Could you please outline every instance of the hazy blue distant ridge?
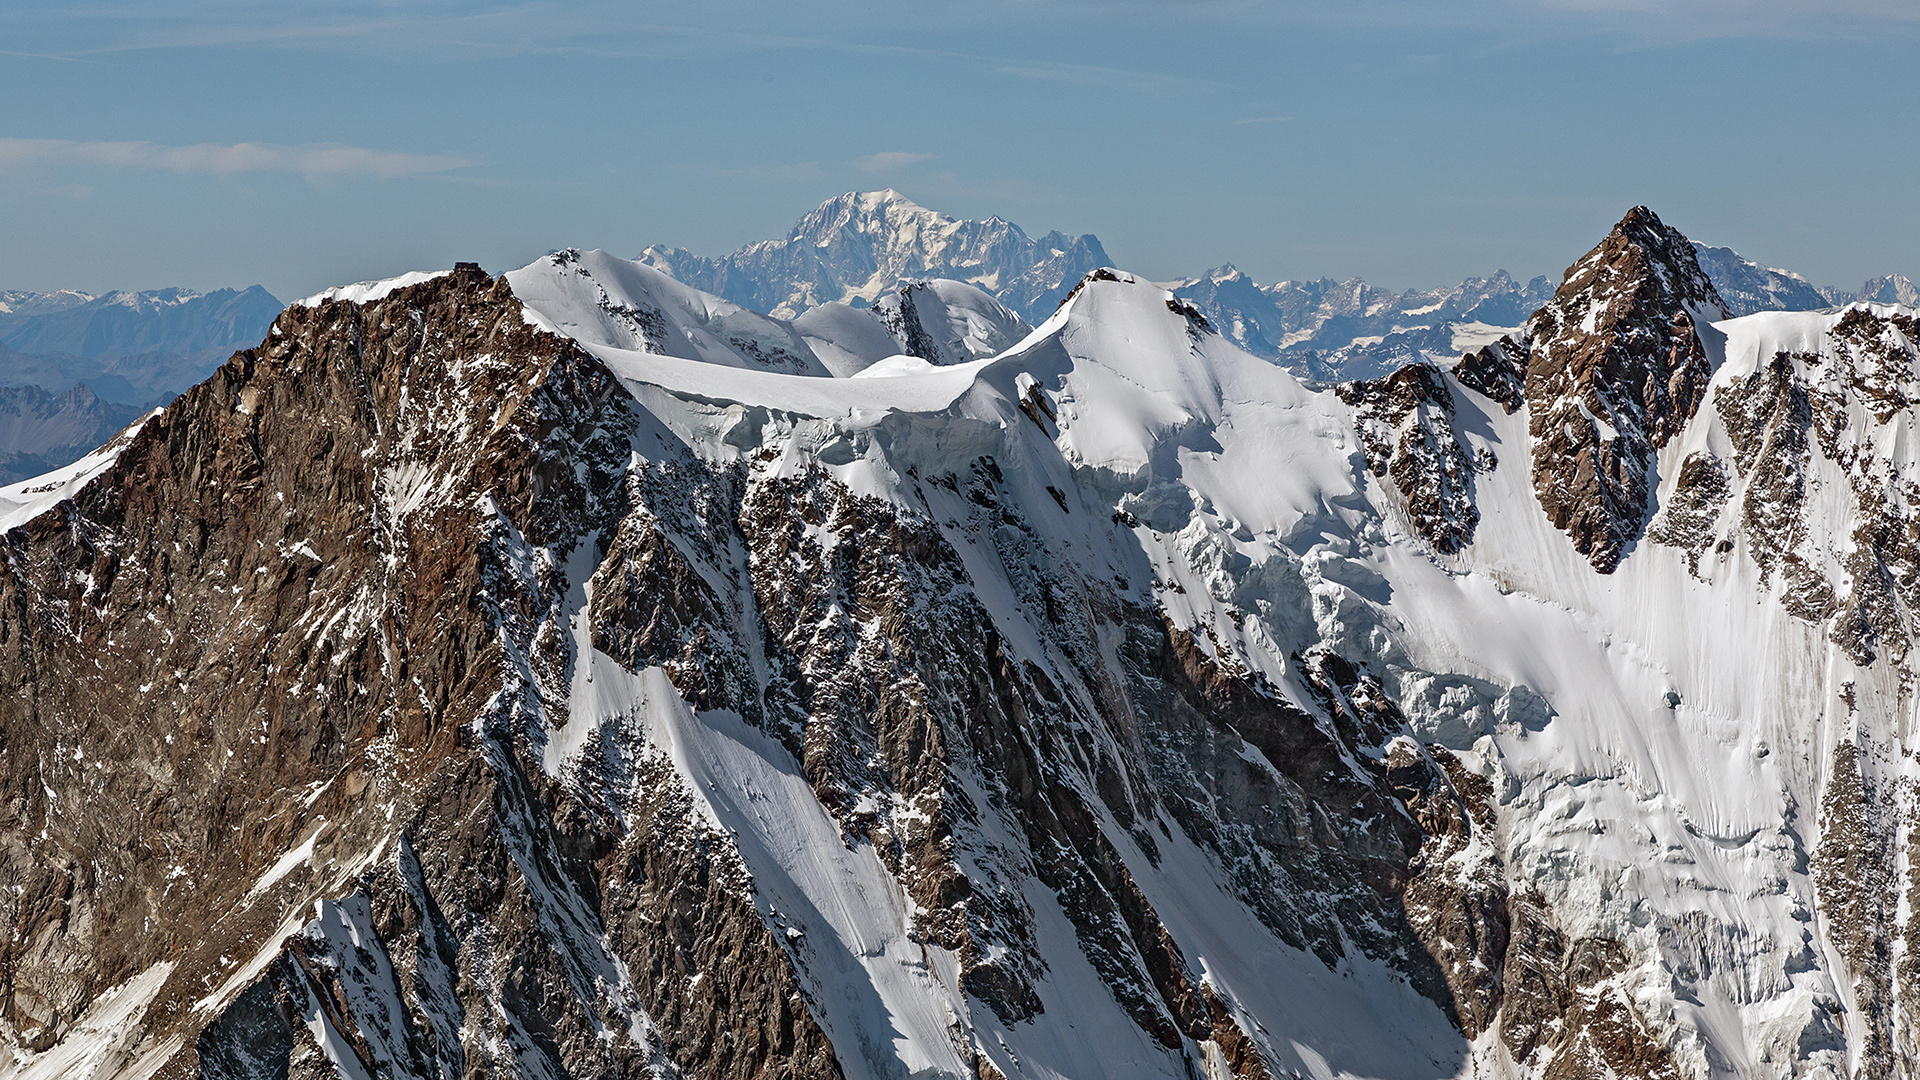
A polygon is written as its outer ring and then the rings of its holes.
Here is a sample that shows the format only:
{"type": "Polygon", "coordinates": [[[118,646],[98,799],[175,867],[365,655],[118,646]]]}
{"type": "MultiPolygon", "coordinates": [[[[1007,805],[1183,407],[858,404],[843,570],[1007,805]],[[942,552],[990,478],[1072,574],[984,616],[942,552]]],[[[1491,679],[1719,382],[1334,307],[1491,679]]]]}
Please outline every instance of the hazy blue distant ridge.
{"type": "Polygon", "coordinates": [[[1089,235],[1070,237],[1055,230],[1035,240],[1017,225],[995,216],[984,220],[959,219],[921,207],[893,190],[845,193],[823,203],[798,221],[785,238],[756,242],[715,259],[678,248],[649,246],[638,260],[687,284],[760,312],[789,320],[815,307],[838,301],[864,306],[908,283],[938,279],[961,281],[980,288],[1030,322],[1042,321],[1086,273],[1112,262],[1096,237],[1089,235]]]}
{"type": "Polygon", "coordinates": [[[260,342],[283,304],[258,284],[242,290],[228,288],[202,294],[176,288],[135,292],[118,291],[46,312],[21,303],[26,310],[0,314],[0,344],[26,353],[60,353],[84,357],[127,356],[158,352],[184,354],[246,347],[260,342]]]}

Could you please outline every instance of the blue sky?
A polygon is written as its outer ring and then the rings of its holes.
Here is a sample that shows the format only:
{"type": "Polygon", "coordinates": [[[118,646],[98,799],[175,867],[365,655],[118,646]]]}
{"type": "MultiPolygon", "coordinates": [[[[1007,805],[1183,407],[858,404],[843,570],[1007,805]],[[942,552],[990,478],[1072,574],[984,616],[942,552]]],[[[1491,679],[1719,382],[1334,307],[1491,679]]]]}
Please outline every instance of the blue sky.
{"type": "Polygon", "coordinates": [[[260,282],[286,299],[335,283],[470,259],[504,270],[559,246],[604,247],[630,256],[653,241],[714,253],[784,232],[805,210],[839,191],[890,186],[937,210],[1099,235],[1118,264],[1161,279],[1232,261],[1259,279],[1358,275],[1393,288],[1442,284],[1503,267],[1519,275],[1558,273],[1638,201],[1693,236],[1843,287],[1891,271],[1920,277],[1920,5],[1908,0],[1848,0],[1824,6],[1780,0],[1460,0],[1451,3],[1041,2],[1034,0],[679,4],[265,3],[43,4],[0,0],[0,288],[212,287],[260,282]]]}

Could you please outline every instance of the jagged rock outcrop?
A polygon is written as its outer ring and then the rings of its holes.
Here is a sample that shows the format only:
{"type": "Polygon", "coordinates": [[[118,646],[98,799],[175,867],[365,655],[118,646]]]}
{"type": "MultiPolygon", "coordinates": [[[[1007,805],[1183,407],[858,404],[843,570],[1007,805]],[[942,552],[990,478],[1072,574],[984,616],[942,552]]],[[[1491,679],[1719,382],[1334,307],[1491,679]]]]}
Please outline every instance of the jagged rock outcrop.
{"type": "Polygon", "coordinates": [[[6,785],[3,920],[18,931],[0,946],[4,1028],[29,1049],[54,1045],[108,987],[144,978],[129,1055],[166,1075],[285,1076],[300,1062],[382,1075],[461,1076],[491,1061],[582,1075],[625,1073],[670,1060],[688,1075],[759,1076],[803,1065],[830,1074],[832,1057],[735,862],[689,823],[685,797],[663,787],[611,829],[544,776],[516,727],[539,695],[525,675],[554,658],[530,636],[555,598],[555,561],[594,539],[617,508],[619,475],[597,471],[636,423],[612,376],[576,346],[528,327],[504,282],[470,271],[401,291],[379,304],[289,308],[264,346],[241,354],[145,428],[81,496],[8,535],[0,592],[6,785]],[[668,948],[622,947],[632,932],[668,948]]]}
{"type": "Polygon", "coordinates": [[[1391,482],[1405,501],[1409,523],[1438,552],[1451,555],[1472,541],[1480,515],[1473,493],[1473,474],[1490,470],[1498,463],[1491,449],[1471,447],[1453,428],[1455,406],[1443,372],[1431,365],[1414,363],[1374,380],[1341,384],[1337,391],[1342,400],[1356,408],[1359,436],[1366,453],[1368,466],[1375,476],[1391,482]]]}
{"type": "Polygon", "coordinates": [[[566,252],[495,279],[475,268],[360,286],[285,311],[265,342],[68,475],[0,494],[0,919],[0,1076],[414,1077],[679,1075],[693,1077],[1499,1075],[1516,1078],[1915,1075],[1911,994],[1916,769],[1905,745],[1920,467],[1902,434],[1920,403],[1912,316],[1881,307],[1731,321],[1720,375],[1696,386],[1696,354],[1652,313],[1672,237],[1633,214],[1550,323],[1547,351],[1588,374],[1566,392],[1666,443],[1675,476],[1646,474],[1649,542],[1593,572],[1541,514],[1537,340],[1506,339],[1460,359],[1326,392],[1232,346],[1194,303],[1122,271],[1095,270],[1018,349],[962,367],[901,364],[856,380],[797,375],[734,342],[791,329],[608,256],[566,252]],[[669,355],[641,300],[689,346],[669,355]]]}
{"type": "MultiPolygon", "coordinates": [[[[1354,950],[1397,967],[1448,1011],[1456,1007],[1402,907],[1424,839],[1397,791],[1450,801],[1452,781],[1428,760],[1373,763],[1401,725],[1376,686],[1333,657],[1314,670],[1333,728],[1210,658],[1133,599],[1051,557],[991,455],[921,476],[927,513],[852,491],[823,469],[783,467],[784,424],[767,424],[737,465],[686,456],[593,356],[528,324],[503,280],[463,270],[372,301],[290,308],[270,336],[144,428],[80,497],[8,535],[4,572],[8,876],[22,887],[0,901],[19,934],[0,951],[8,1027],[29,1052],[59,1043],[108,988],[148,974],[134,1056],[172,1072],[239,1078],[355,1068],[373,1075],[442,1076],[496,1067],[611,1076],[654,1067],[691,1076],[831,1075],[862,1054],[843,1014],[817,1012],[833,945],[779,895],[636,716],[595,711],[617,681],[662,672],[642,708],[728,712],[789,754],[836,835],[872,855],[911,906],[906,937],[954,956],[958,984],[1002,1025],[1033,1022],[1056,950],[1025,881],[1037,880],[1118,1010],[1175,1061],[1206,1042],[1252,1077],[1274,1067],[1229,990],[1207,986],[1139,883],[1173,835],[1237,869],[1230,888],[1276,937],[1334,962],[1354,950]],[[965,584],[974,578],[956,543],[995,551],[1059,653],[1043,668],[1024,658],[965,584]],[[1210,807],[1293,807],[1278,830],[1210,807]],[[1120,642],[1117,668],[1094,643],[1120,642]]],[[[986,1056],[967,1020],[954,1019],[956,1045],[986,1056]]]]}
{"type": "Polygon", "coordinates": [[[1527,348],[1508,335],[1503,335],[1500,339],[1471,352],[1464,353],[1453,369],[1454,376],[1462,385],[1477,391],[1500,405],[1503,411],[1510,415],[1524,406],[1527,348]]]}
{"type": "Polygon", "coordinates": [[[1601,572],[1610,572],[1639,537],[1649,512],[1654,454],[1686,425],[1705,396],[1710,370],[1700,323],[1725,317],[1725,309],[1686,238],[1644,207],[1634,207],[1598,247],[1570,267],[1554,298],[1528,320],[1525,395],[1529,411],[1536,495],[1549,518],[1601,572]]]}
{"type": "Polygon", "coordinates": [[[1891,426],[1903,422],[1914,403],[1920,329],[1910,315],[1855,306],[1822,318],[1816,349],[1775,349],[1765,362],[1721,379],[1711,397],[1713,425],[1732,452],[1724,459],[1706,446],[1686,455],[1662,510],[1648,528],[1650,540],[1685,550],[1693,575],[1711,579],[1713,564],[1741,551],[1754,561],[1762,583],[1778,579],[1781,602],[1796,617],[1821,626],[1859,663],[1870,664],[1879,655],[1905,656],[1915,632],[1908,605],[1920,601],[1915,568],[1920,562],[1903,451],[1887,437],[1891,426]],[[1821,490],[1848,503],[1853,528],[1835,531],[1811,511],[1811,502],[1821,490]]]}

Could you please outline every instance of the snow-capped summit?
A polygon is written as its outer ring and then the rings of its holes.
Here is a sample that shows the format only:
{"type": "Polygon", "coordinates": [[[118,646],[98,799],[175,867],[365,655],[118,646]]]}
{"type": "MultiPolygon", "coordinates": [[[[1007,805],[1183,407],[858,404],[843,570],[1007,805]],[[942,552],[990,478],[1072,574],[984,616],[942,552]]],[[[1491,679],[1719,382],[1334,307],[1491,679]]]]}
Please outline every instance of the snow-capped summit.
{"type": "Polygon", "coordinates": [[[0,318],[11,316],[27,316],[61,310],[97,299],[95,295],[72,289],[64,289],[44,293],[19,290],[0,290],[0,318]]]}
{"type": "Polygon", "coordinates": [[[907,282],[945,278],[977,285],[1029,321],[1043,318],[1081,275],[1109,261],[1098,240],[1089,234],[1075,238],[1054,231],[1034,241],[1020,227],[997,217],[981,220],[958,219],[927,209],[891,189],[874,192],[851,192],[830,199],[804,216],[784,238],[753,243],[716,260],[675,248],[649,247],[638,260],[680,280],[753,309],[789,319],[822,304],[838,301],[871,303],[907,282]]]}
{"type": "Polygon", "coordinates": [[[542,327],[581,341],[629,351],[694,359],[727,366],[818,376],[830,374],[790,324],[688,286],[641,262],[626,260],[599,250],[584,252],[568,248],[504,276],[542,327]]]}
{"type": "MultiPolygon", "coordinates": [[[[0,1012],[0,1078],[556,1076],[1232,1080],[1812,1080],[1920,1076],[1920,797],[1911,713],[1920,663],[1920,317],[1880,303],[1729,318],[1687,238],[1635,207],[1521,328],[1461,359],[1323,388],[1239,347],[1195,301],[1124,270],[1095,267],[1029,332],[973,285],[939,279],[777,320],[604,252],[563,251],[496,278],[474,266],[376,283],[286,309],[260,344],[77,464],[0,490],[0,1012]]],[[[879,199],[821,226],[830,248],[897,204],[879,199]]],[[[1333,304],[1390,302],[1329,282],[1333,304]]]]}
{"type": "Polygon", "coordinates": [[[1896,274],[1868,280],[1856,296],[1857,300],[1883,304],[1896,304],[1909,307],[1920,306],[1920,288],[1905,276],[1896,274]]]}

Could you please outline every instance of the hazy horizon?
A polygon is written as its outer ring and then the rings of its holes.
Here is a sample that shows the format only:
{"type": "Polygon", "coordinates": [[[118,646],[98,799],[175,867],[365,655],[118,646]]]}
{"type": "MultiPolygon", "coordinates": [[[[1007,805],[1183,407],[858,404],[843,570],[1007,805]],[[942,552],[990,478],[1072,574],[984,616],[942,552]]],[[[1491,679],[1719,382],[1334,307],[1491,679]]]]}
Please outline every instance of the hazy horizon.
{"type": "Polygon", "coordinates": [[[1695,239],[1842,289],[1886,273],[1919,274],[1920,208],[1910,194],[1920,152],[1891,122],[1920,103],[1910,66],[1920,15],[1905,5],[1857,0],[1809,16],[1778,0],[1719,0],[1677,15],[1638,0],[1461,3],[1439,13],[1405,3],[978,4],[652,5],[643,17],[613,6],[348,3],[319,14],[199,0],[162,9],[92,5],[0,12],[0,82],[13,106],[0,130],[0,289],[265,287],[287,300],[339,283],[473,259],[498,272],[565,245],[634,254],[654,242],[714,255],[785,233],[806,210],[843,191],[893,187],[926,207],[962,217],[1003,216],[1030,232],[1095,233],[1118,265],[1163,281],[1231,262],[1258,280],[1360,277],[1384,288],[1435,287],[1494,272],[1557,275],[1639,202],[1695,239]]]}

